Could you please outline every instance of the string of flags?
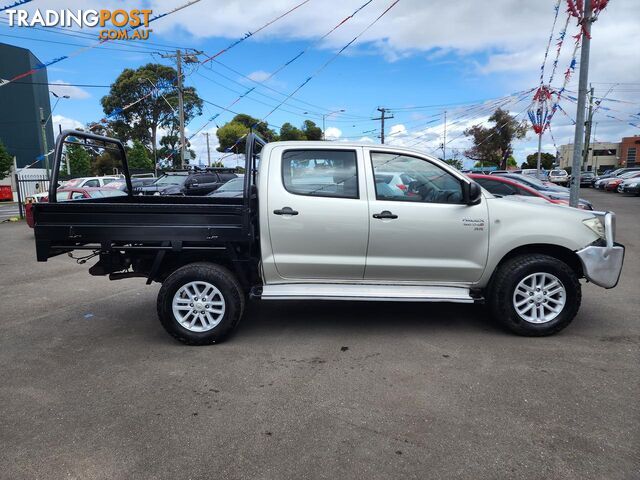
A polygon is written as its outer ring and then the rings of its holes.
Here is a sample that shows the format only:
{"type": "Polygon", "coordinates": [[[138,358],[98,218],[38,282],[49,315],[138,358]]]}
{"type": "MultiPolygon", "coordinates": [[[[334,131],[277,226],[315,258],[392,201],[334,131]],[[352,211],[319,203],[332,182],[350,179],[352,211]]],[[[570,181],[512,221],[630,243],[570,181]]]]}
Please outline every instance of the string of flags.
{"type": "Polygon", "coordinates": [[[17,0],[12,4],[2,7],[0,7],[0,12],[17,7],[23,5],[32,1],[33,0],[17,0]]]}
{"type": "MultiPolygon", "coordinates": [[[[1,88],[13,82],[24,78],[30,76],[39,71],[64,60],[75,57],[87,51],[102,45],[110,40],[108,37],[100,40],[94,44],[75,50],[69,54],[55,58],[47,62],[38,64],[33,68],[10,79],[0,84],[0,88],[1,88]]],[[[202,0],[190,0],[190,1],[167,12],[158,15],[149,19],[149,23],[153,22],[157,20],[179,11],[201,1],[202,0]]],[[[119,31],[125,31],[128,29],[122,29],[119,31]]]]}

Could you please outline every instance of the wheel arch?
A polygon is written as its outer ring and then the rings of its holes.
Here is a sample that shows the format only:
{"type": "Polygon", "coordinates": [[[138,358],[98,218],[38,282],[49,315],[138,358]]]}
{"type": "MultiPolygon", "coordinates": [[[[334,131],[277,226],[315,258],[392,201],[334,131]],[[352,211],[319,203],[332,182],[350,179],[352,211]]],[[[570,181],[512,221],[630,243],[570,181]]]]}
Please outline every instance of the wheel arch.
{"type": "Polygon", "coordinates": [[[505,254],[500,260],[496,266],[491,276],[490,285],[496,273],[505,262],[517,256],[529,254],[542,254],[547,255],[562,261],[570,267],[580,279],[584,277],[584,273],[581,261],[577,254],[569,248],[554,244],[533,243],[519,246],[514,248],[505,254]]]}

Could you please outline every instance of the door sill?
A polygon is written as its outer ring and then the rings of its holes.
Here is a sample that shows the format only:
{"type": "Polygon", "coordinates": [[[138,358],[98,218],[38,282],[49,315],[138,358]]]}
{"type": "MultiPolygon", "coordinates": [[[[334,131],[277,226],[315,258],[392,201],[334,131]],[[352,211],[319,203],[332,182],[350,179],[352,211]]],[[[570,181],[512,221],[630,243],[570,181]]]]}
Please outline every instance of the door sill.
{"type": "Polygon", "coordinates": [[[483,300],[482,298],[472,294],[471,289],[464,287],[441,286],[391,285],[333,284],[297,284],[286,284],[268,285],[254,288],[251,293],[252,298],[258,298],[264,300],[335,300],[358,301],[384,301],[407,302],[438,302],[471,303],[483,300]]]}

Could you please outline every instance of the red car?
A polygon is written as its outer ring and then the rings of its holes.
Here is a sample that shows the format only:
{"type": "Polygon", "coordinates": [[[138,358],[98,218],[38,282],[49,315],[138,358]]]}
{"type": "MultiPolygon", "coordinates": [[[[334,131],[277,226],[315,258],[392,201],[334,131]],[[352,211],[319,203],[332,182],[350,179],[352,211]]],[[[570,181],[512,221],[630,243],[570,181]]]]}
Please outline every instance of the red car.
{"type": "MultiPolygon", "coordinates": [[[[127,195],[126,193],[120,190],[111,188],[90,187],[80,188],[69,187],[57,189],[56,198],[58,202],[69,201],[90,198],[98,198],[127,195]]],[[[30,201],[25,204],[25,216],[27,224],[32,228],[34,227],[33,208],[33,204],[36,202],[30,201]]],[[[38,202],[48,202],[48,196],[44,196],[38,202]]]]}
{"type": "Polygon", "coordinates": [[[467,174],[467,176],[479,184],[493,195],[500,197],[511,195],[516,195],[541,198],[546,200],[551,203],[568,206],[569,202],[565,200],[556,199],[552,199],[544,195],[538,191],[511,179],[495,175],[467,174]]]}
{"type": "Polygon", "coordinates": [[[606,191],[617,192],[618,187],[622,182],[631,178],[635,178],[640,177],[640,172],[631,172],[633,173],[626,174],[620,177],[617,177],[604,182],[604,190],[606,191]]]}

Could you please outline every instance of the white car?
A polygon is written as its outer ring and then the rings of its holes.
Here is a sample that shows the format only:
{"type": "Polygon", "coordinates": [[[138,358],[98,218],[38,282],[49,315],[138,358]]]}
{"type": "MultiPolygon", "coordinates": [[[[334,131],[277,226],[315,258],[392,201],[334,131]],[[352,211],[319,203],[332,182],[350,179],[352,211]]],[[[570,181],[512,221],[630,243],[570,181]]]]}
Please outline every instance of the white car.
{"type": "Polygon", "coordinates": [[[550,170],[548,177],[548,181],[555,184],[566,185],[569,183],[570,176],[566,170],[550,170]]]}
{"type": "Polygon", "coordinates": [[[72,179],[65,182],[61,185],[67,188],[102,187],[116,180],[120,180],[124,177],[118,176],[97,176],[95,177],[81,177],[72,179]]]}
{"type": "MultiPolygon", "coordinates": [[[[486,303],[493,317],[513,332],[527,336],[551,335],[565,328],[575,318],[581,303],[581,278],[605,288],[615,288],[622,269],[625,247],[615,242],[615,214],[607,212],[588,211],[550,204],[496,197],[451,166],[423,152],[387,145],[301,141],[267,143],[250,133],[246,146],[247,182],[240,197],[165,196],[147,200],[131,194],[120,198],[35,204],[36,257],[41,261],[76,248],[99,250],[99,259],[89,272],[115,279],[138,277],[162,283],[157,300],[159,320],[170,335],[185,343],[195,345],[219,343],[238,325],[249,299],[265,301],[317,300],[486,303]]],[[[66,135],[82,136],[90,134],[67,131],[66,135]]],[[[425,304],[424,317],[428,321],[430,307],[425,304]]],[[[61,159],[55,158],[54,179],[61,159]]]]}

